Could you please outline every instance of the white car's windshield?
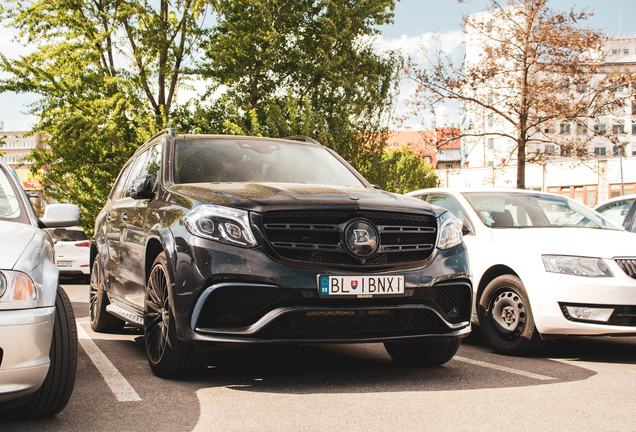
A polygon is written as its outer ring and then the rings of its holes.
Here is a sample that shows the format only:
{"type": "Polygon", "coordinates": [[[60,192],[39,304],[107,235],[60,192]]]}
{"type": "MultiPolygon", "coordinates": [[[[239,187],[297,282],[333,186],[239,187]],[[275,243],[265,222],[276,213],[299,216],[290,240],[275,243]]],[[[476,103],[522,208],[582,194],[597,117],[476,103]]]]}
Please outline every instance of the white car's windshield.
{"type": "Polygon", "coordinates": [[[272,140],[238,139],[233,140],[223,139],[176,140],[174,156],[174,175],[176,183],[256,182],[271,183],[299,183],[333,185],[360,188],[366,187],[350,170],[325,148],[301,143],[288,143],[272,140]]]}
{"type": "Polygon", "coordinates": [[[602,229],[619,230],[618,227],[591,209],[573,200],[555,195],[512,192],[467,192],[462,194],[469,202],[485,225],[492,228],[582,227],[602,229]]]}

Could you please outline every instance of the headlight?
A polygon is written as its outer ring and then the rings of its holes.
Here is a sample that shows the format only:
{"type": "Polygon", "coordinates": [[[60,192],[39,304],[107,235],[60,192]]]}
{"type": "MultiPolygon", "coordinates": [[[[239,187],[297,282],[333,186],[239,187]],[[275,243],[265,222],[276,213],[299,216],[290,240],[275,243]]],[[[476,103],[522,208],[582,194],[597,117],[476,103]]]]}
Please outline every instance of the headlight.
{"type": "Polygon", "coordinates": [[[613,275],[602,259],[598,258],[552,255],[542,255],[544,266],[547,272],[559,273],[573,275],[591,277],[613,277],[613,275]]]}
{"type": "Polygon", "coordinates": [[[225,207],[212,205],[201,205],[196,207],[184,217],[187,230],[194,235],[204,238],[220,242],[243,247],[254,247],[258,245],[251,230],[249,220],[249,216],[247,211],[225,207]]]}
{"type": "Polygon", "coordinates": [[[437,247],[443,250],[449,249],[460,244],[463,240],[462,228],[462,224],[451,212],[445,211],[439,218],[439,239],[437,247]]]}
{"type": "MultiPolygon", "coordinates": [[[[34,302],[37,298],[37,292],[35,284],[29,276],[23,273],[14,271],[4,271],[0,273],[0,303],[17,302],[23,301],[30,302],[34,302]]],[[[27,305],[26,307],[33,307],[31,306],[27,305]]]]}

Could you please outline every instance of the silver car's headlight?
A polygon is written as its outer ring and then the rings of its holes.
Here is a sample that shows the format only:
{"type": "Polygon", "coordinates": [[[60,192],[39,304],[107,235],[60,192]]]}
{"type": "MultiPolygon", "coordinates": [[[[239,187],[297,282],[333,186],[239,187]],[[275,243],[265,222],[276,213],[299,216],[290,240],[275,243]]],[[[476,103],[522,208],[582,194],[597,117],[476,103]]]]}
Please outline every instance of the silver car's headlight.
{"type": "Polygon", "coordinates": [[[249,220],[249,215],[247,211],[227,207],[212,205],[199,205],[184,216],[186,229],[192,234],[204,238],[241,247],[254,247],[258,245],[251,230],[249,220]]]}
{"type": "Polygon", "coordinates": [[[542,255],[544,266],[547,272],[559,273],[564,274],[591,277],[613,277],[612,273],[601,258],[554,255],[542,255]]]}
{"type": "Polygon", "coordinates": [[[6,271],[4,270],[0,272],[0,303],[16,302],[10,307],[21,308],[34,307],[38,295],[36,286],[31,278],[25,273],[14,271],[6,271]]]}
{"type": "Polygon", "coordinates": [[[463,224],[450,212],[447,211],[440,215],[438,224],[440,233],[437,248],[444,250],[449,249],[462,243],[463,239],[462,228],[463,224]]]}

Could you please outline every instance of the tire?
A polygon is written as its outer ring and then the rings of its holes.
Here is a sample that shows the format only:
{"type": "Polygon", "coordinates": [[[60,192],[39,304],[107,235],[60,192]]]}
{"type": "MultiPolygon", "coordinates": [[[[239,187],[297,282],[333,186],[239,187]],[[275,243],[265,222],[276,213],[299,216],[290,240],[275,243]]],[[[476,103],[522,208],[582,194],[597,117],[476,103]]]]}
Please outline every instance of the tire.
{"type": "Polygon", "coordinates": [[[451,360],[458,350],[461,343],[461,339],[455,339],[448,341],[438,341],[418,340],[402,342],[384,342],[385,348],[394,361],[401,364],[409,366],[423,366],[428,367],[441,365],[451,360]]]}
{"type": "Polygon", "coordinates": [[[150,367],[155,375],[164,378],[177,378],[193,374],[207,367],[207,355],[197,350],[195,346],[182,342],[176,337],[175,320],[170,306],[169,291],[171,284],[168,273],[165,254],[161,253],[154,261],[145,291],[144,310],[144,332],[146,351],[150,367]]]}
{"type": "Polygon", "coordinates": [[[91,269],[89,289],[89,319],[92,330],[96,332],[109,333],[115,333],[119,332],[123,329],[125,322],[106,311],[106,307],[109,303],[104,284],[99,258],[95,257],[91,269]]]}
{"type": "Polygon", "coordinates": [[[19,417],[47,417],[52,416],[62,411],[68,403],[73,390],[76,377],[78,349],[77,331],[74,314],[70,300],[62,287],[57,288],[55,320],[50,351],[49,350],[50,364],[47,375],[42,385],[30,398],[28,403],[16,409],[13,414],[19,417]]]}
{"type": "Polygon", "coordinates": [[[478,311],[479,326],[484,340],[496,353],[515,356],[527,356],[536,352],[543,346],[543,341],[535,326],[530,302],[522,282],[518,277],[511,275],[503,275],[494,279],[486,288],[479,301],[478,311]]]}

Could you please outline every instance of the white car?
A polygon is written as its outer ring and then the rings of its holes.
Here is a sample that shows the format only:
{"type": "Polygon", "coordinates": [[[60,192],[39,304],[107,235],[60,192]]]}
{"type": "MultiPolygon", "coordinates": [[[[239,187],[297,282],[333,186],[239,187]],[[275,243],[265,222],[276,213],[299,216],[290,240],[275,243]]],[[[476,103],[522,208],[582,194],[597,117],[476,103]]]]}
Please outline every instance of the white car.
{"type": "Polygon", "coordinates": [[[61,274],[83,276],[87,284],[90,282],[90,268],[89,264],[90,254],[90,241],[82,228],[76,227],[46,229],[53,239],[57,266],[61,274]]]}
{"type": "Polygon", "coordinates": [[[591,209],[571,199],[552,194],[512,189],[442,189],[417,190],[407,194],[448,210],[464,222],[464,241],[468,249],[474,290],[473,322],[478,325],[485,341],[497,352],[510,355],[526,355],[538,350],[544,341],[570,335],[636,335],[636,245],[631,234],[623,230],[591,209]]]}
{"type": "Polygon", "coordinates": [[[0,163],[0,412],[0,419],[7,415],[6,410],[11,414],[30,418],[54,415],[65,407],[71,395],[75,382],[77,362],[77,331],[72,306],[68,297],[62,288],[58,286],[58,269],[54,260],[54,248],[50,236],[39,227],[59,227],[76,225],[79,214],[78,206],[68,204],[48,205],[43,218],[39,220],[17,178],[7,166],[0,163]]]}

